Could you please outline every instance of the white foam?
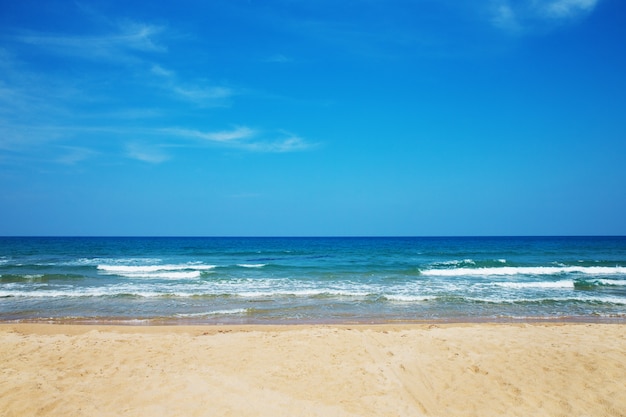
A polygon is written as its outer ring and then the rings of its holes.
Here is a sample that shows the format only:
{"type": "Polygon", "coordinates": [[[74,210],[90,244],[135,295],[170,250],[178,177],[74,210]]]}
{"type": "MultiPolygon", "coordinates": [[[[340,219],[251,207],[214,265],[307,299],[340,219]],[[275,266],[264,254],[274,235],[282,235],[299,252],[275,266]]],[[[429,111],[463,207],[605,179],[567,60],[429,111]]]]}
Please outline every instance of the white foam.
{"type": "Polygon", "coordinates": [[[236,266],[247,268],[260,268],[266,266],[266,264],[239,264],[236,266]]]}
{"type": "Polygon", "coordinates": [[[427,301],[432,300],[436,298],[436,296],[414,295],[403,295],[398,294],[394,295],[384,295],[385,298],[390,301],[401,302],[416,302],[427,301]]]}
{"type": "Polygon", "coordinates": [[[594,275],[603,275],[626,274],[626,267],[585,267],[571,266],[569,267],[503,267],[481,268],[466,268],[444,269],[429,269],[421,271],[421,274],[427,276],[491,276],[524,275],[554,275],[570,273],[576,273],[594,275]]]}
{"type": "Polygon", "coordinates": [[[505,303],[537,303],[549,301],[554,302],[562,302],[567,303],[576,302],[595,303],[619,305],[626,305],[626,298],[583,295],[578,295],[576,296],[560,296],[545,298],[512,297],[500,297],[496,296],[490,297],[468,297],[465,299],[472,301],[492,303],[498,304],[505,303]]]}
{"type": "Polygon", "coordinates": [[[200,271],[183,271],[181,272],[165,272],[143,273],[127,273],[122,275],[129,278],[157,279],[189,279],[198,278],[202,275],[200,271]]]}
{"type": "Polygon", "coordinates": [[[22,277],[28,280],[34,280],[39,279],[44,277],[44,275],[42,274],[26,274],[28,275],[23,275],[22,277]]]}
{"type": "Polygon", "coordinates": [[[500,287],[520,289],[535,288],[551,289],[562,288],[574,288],[574,281],[568,280],[560,280],[562,281],[550,282],[499,282],[492,284],[500,287]]]}
{"type": "Polygon", "coordinates": [[[245,298],[257,298],[280,297],[305,297],[328,296],[339,297],[362,298],[369,296],[373,292],[354,290],[345,290],[328,288],[310,289],[278,288],[271,290],[265,290],[260,288],[256,290],[238,291],[233,292],[233,295],[245,298]]]}
{"type": "Polygon", "coordinates": [[[617,280],[601,279],[600,279],[592,281],[603,285],[610,286],[626,286],[626,280],[617,280]]]}
{"type": "Polygon", "coordinates": [[[452,260],[448,261],[436,262],[435,265],[450,266],[463,265],[461,264],[471,265],[475,265],[475,261],[471,259],[466,259],[462,260],[452,260]]]}
{"type": "Polygon", "coordinates": [[[157,258],[98,258],[81,258],[71,261],[62,263],[62,265],[76,266],[105,265],[111,266],[138,265],[136,266],[145,265],[157,265],[161,263],[163,259],[157,258]]]}
{"type": "Polygon", "coordinates": [[[240,292],[232,295],[234,295],[246,298],[265,298],[278,295],[278,294],[274,292],[262,291],[248,291],[244,292],[240,292]]]}
{"type": "Polygon", "coordinates": [[[216,267],[213,265],[207,265],[195,263],[189,263],[185,264],[144,265],[119,265],[101,264],[96,267],[101,273],[109,275],[117,275],[129,278],[146,279],[195,279],[200,277],[203,271],[208,271],[216,267]]]}
{"type": "Polygon", "coordinates": [[[106,296],[111,294],[105,291],[87,291],[79,292],[73,291],[53,290],[50,291],[0,291],[0,298],[5,297],[18,297],[41,298],[49,298],[70,297],[93,296],[106,296]]]}
{"type": "Polygon", "coordinates": [[[239,308],[241,309],[218,310],[205,312],[195,313],[182,313],[175,315],[178,317],[198,317],[209,316],[222,315],[243,314],[248,312],[248,309],[239,308]]]}
{"type": "Polygon", "coordinates": [[[209,270],[215,268],[215,265],[192,264],[179,264],[157,265],[106,265],[102,264],[97,266],[97,269],[110,273],[116,274],[121,273],[121,274],[128,273],[150,273],[160,271],[171,271],[194,270],[209,270]]]}

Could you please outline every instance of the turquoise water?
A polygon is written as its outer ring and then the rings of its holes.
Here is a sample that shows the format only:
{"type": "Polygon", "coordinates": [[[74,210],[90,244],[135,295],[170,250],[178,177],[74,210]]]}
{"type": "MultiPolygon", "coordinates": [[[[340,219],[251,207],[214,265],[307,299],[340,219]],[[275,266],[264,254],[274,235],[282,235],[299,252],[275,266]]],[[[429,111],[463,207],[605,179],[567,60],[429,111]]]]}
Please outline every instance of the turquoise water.
{"type": "Polygon", "coordinates": [[[149,323],[154,322],[196,323],[263,323],[368,322],[440,320],[559,320],[564,319],[626,321],[626,237],[362,238],[29,238],[0,238],[0,320],[74,320],[94,322],[149,323]]]}

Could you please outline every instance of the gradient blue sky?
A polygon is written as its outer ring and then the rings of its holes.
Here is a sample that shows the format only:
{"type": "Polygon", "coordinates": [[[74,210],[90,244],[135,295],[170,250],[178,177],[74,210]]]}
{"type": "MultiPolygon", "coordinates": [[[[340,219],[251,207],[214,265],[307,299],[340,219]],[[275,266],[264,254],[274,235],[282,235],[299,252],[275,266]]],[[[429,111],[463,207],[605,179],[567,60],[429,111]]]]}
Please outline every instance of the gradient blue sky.
{"type": "Polygon", "coordinates": [[[626,234],[626,2],[615,0],[337,0],[89,1],[0,0],[0,235],[529,235],[626,234]]]}

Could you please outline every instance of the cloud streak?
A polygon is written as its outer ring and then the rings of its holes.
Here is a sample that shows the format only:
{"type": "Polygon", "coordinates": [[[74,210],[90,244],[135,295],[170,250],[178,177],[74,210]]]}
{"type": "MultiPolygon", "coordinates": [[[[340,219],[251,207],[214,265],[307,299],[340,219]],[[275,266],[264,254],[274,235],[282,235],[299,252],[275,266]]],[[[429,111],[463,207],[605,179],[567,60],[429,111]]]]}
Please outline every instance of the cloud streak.
{"type": "Polygon", "coordinates": [[[545,14],[546,16],[559,19],[560,18],[566,18],[575,16],[581,13],[586,13],[592,11],[595,7],[598,1],[599,0],[558,0],[547,4],[544,8],[545,14]]]}
{"type": "Polygon", "coordinates": [[[163,133],[177,137],[197,139],[205,143],[226,146],[247,151],[266,153],[282,153],[303,151],[314,148],[318,144],[311,143],[300,137],[292,134],[286,131],[280,130],[273,134],[249,128],[250,127],[241,126],[230,130],[207,132],[198,130],[174,128],[166,129],[162,129],[163,133]]]}
{"type": "Polygon", "coordinates": [[[158,164],[166,161],[171,158],[163,152],[158,147],[150,146],[141,143],[135,142],[131,142],[126,144],[126,156],[132,159],[154,164],[158,164]]]}
{"type": "MultiPolygon", "coordinates": [[[[175,127],[179,116],[193,120],[206,117],[210,107],[230,107],[232,99],[240,92],[230,87],[214,84],[204,78],[184,77],[174,68],[178,62],[166,44],[173,37],[167,27],[144,22],[125,20],[113,21],[96,15],[104,31],[79,34],[66,32],[48,33],[16,29],[9,35],[1,37],[0,54],[0,149],[3,153],[0,163],[21,160],[40,160],[50,164],[77,165],[87,162],[131,159],[152,164],[159,164],[185,154],[174,150],[220,147],[255,153],[284,153],[308,150],[316,146],[299,136],[279,129],[263,130],[242,126],[221,130],[202,130],[193,125],[188,128],[175,127]]],[[[275,62],[286,62],[289,58],[277,54],[275,62]]]]}
{"type": "Polygon", "coordinates": [[[205,82],[185,83],[180,81],[174,71],[166,68],[158,64],[153,64],[149,72],[158,78],[160,88],[170,93],[176,98],[190,102],[200,106],[215,107],[227,107],[230,103],[229,99],[233,97],[235,93],[231,88],[220,86],[215,86],[205,82]]]}
{"type": "Polygon", "coordinates": [[[158,43],[156,39],[164,32],[164,27],[134,22],[124,22],[112,33],[95,36],[72,35],[62,36],[46,33],[29,33],[17,36],[15,40],[38,47],[55,54],[72,56],[86,59],[124,62],[136,59],[131,52],[148,52],[159,53],[166,52],[167,48],[158,43]]]}
{"type": "Polygon", "coordinates": [[[538,28],[544,28],[551,25],[565,23],[571,20],[585,16],[592,12],[598,4],[599,0],[494,0],[491,4],[491,22],[494,26],[507,31],[515,33],[519,33],[531,31],[538,28]]]}

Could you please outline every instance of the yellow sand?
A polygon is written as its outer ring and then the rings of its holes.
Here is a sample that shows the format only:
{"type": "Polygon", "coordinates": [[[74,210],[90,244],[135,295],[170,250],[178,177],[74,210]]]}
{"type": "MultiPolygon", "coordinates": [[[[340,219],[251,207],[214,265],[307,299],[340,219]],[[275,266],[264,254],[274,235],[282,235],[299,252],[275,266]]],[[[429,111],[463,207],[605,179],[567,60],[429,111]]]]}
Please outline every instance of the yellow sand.
{"type": "Polygon", "coordinates": [[[346,326],[135,327],[5,324],[0,325],[0,415],[4,417],[45,416],[324,416],[626,416],[626,324],[481,324],[346,326]]]}

